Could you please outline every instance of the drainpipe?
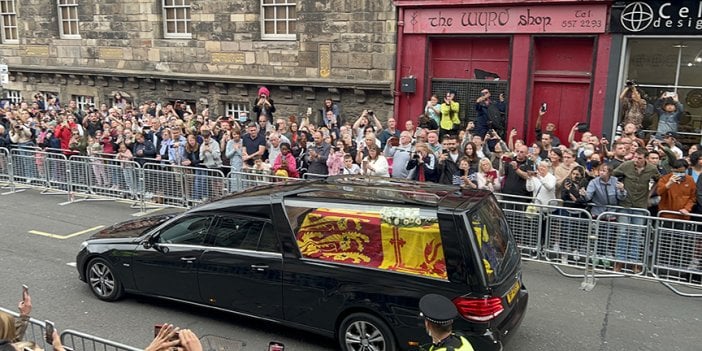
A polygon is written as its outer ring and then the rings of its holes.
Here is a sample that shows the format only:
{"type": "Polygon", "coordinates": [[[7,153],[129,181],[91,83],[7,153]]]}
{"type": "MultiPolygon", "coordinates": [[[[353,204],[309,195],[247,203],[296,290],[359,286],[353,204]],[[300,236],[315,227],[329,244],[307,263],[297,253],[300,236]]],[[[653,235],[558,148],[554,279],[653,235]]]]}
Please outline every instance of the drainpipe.
{"type": "Polygon", "coordinates": [[[397,52],[396,65],[396,72],[395,83],[393,88],[394,104],[394,117],[396,121],[401,122],[399,116],[399,105],[401,93],[400,92],[401,77],[402,71],[402,59],[403,41],[404,19],[404,7],[400,7],[399,10],[397,22],[397,43],[396,48],[397,52]]]}

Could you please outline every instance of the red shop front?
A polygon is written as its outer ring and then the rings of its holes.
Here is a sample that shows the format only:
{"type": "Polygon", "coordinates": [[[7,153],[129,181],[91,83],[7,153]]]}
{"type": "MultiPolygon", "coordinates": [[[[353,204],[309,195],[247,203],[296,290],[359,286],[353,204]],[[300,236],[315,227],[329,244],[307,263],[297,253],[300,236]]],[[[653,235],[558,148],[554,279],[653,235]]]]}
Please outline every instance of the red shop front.
{"type": "Polygon", "coordinates": [[[507,130],[517,128],[520,137],[532,141],[535,137],[533,132],[540,105],[547,102],[548,110],[543,123],[556,123],[556,135],[565,142],[572,126],[578,122],[588,122],[595,133],[601,133],[605,104],[611,37],[605,33],[611,1],[521,1],[445,0],[394,0],[399,10],[395,116],[401,122],[411,119],[415,121],[423,111],[430,96],[436,94],[441,102],[447,90],[456,90],[462,119],[472,120],[476,117],[474,105],[482,89],[489,88],[494,100],[503,92],[507,99],[507,130]]]}

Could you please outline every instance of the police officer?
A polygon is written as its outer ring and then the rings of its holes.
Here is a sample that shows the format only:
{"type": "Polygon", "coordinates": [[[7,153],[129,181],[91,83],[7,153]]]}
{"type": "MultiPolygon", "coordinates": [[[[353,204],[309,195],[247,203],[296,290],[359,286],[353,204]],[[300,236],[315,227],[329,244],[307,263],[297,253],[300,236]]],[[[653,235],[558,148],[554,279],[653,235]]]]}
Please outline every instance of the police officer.
{"type": "Polygon", "coordinates": [[[443,296],[435,294],[427,294],[420,299],[419,306],[421,314],[424,318],[426,331],[432,338],[432,343],[423,346],[421,350],[432,351],[473,351],[472,345],[465,337],[456,335],[452,331],[453,320],[458,317],[458,312],[454,304],[447,298],[443,296]]]}

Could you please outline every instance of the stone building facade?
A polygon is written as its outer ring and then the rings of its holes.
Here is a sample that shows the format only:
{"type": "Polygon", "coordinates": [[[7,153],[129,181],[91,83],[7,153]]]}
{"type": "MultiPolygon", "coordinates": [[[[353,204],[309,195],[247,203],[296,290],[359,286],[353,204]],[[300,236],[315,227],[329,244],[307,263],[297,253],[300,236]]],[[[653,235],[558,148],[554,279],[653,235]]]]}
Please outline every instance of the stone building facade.
{"type": "Polygon", "coordinates": [[[187,100],[201,108],[206,104],[218,115],[249,109],[260,86],[267,85],[277,106],[277,116],[301,113],[311,107],[314,111],[321,107],[325,98],[330,97],[339,103],[345,118],[352,118],[366,107],[382,112],[382,116],[392,116],[393,104],[392,88],[395,75],[396,38],[396,13],[392,2],[376,0],[251,0],[235,1],[213,0],[0,0],[5,13],[0,20],[3,32],[0,55],[9,68],[9,82],[3,84],[4,98],[31,100],[37,91],[58,94],[63,103],[76,98],[80,104],[109,103],[114,91],[124,92],[137,102],[153,99],[162,101],[187,100]],[[12,27],[13,10],[17,26],[12,27]]]}

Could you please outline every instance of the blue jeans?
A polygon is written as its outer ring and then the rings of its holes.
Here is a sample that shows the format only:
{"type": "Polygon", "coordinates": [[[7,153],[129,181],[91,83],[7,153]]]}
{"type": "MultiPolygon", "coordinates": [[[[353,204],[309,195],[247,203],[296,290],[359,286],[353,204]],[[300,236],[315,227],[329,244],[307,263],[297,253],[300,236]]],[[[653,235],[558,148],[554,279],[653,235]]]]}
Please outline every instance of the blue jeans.
{"type": "Polygon", "coordinates": [[[617,221],[619,224],[616,243],[615,256],[617,260],[623,261],[627,260],[636,262],[640,261],[641,255],[641,239],[644,235],[645,228],[643,226],[645,222],[643,218],[644,212],[631,209],[623,209],[623,210],[618,211],[624,215],[618,216],[617,221]]]}

